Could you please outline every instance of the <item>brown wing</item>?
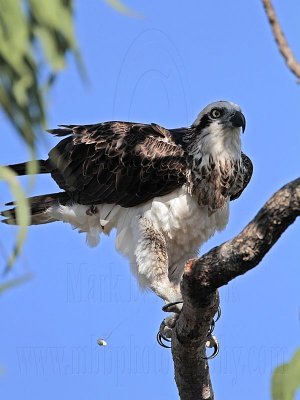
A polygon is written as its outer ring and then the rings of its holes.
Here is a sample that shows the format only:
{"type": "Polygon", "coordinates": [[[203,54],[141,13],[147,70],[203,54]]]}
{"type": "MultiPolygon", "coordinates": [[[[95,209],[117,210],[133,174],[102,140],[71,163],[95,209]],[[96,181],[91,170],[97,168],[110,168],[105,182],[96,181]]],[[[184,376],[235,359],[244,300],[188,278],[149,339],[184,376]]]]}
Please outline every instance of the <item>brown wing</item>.
{"type": "Polygon", "coordinates": [[[61,141],[49,154],[49,160],[51,164],[51,175],[60,187],[75,201],[81,204],[114,203],[127,207],[134,206],[145,202],[157,196],[167,194],[186,183],[186,167],[184,153],[180,145],[176,144],[169,131],[155,124],[149,125],[125,122],[108,122],[99,124],[79,126],[69,125],[49,132],[57,136],[71,135],[61,141]]]}
{"type": "Polygon", "coordinates": [[[242,152],[241,156],[242,158],[242,174],[239,175],[239,178],[235,188],[235,193],[232,194],[230,198],[231,201],[235,200],[240,197],[240,196],[250,181],[253,173],[253,166],[252,162],[249,157],[242,152]]]}

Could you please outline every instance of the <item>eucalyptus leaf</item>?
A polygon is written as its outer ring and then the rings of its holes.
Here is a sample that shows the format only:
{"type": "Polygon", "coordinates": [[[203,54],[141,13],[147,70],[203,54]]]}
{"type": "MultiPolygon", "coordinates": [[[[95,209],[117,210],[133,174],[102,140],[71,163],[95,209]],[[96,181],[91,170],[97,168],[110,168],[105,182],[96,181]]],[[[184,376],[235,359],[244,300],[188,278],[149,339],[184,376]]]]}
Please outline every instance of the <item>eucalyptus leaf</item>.
{"type": "Polygon", "coordinates": [[[11,279],[8,281],[0,284],[0,295],[4,293],[6,291],[17,286],[18,286],[31,280],[33,275],[30,273],[29,273],[13,279],[11,279]]]}
{"type": "Polygon", "coordinates": [[[7,261],[7,269],[11,268],[15,260],[19,255],[22,249],[26,236],[27,232],[27,228],[30,222],[30,216],[29,205],[28,200],[19,183],[16,175],[9,167],[0,166],[0,179],[5,181],[9,186],[10,190],[12,194],[16,200],[17,204],[16,213],[16,219],[19,226],[18,232],[15,245],[12,253],[7,261]]]}
{"type": "Polygon", "coordinates": [[[300,349],[298,349],[293,356],[289,363],[285,363],[281,365],[276,368],[273,374],[272,381],[272,400],[294,400],[297,390],[300,389],[300,349]]]}
{"type": "Polygon", "coordinates": [[[26,142],[33,148],[37,134],[45,125],[45,87],[49,87],[54,82],[56,75],[65,65],[66,54],[71,51],[74,55],[80,70],[82,70],[74,34],[73,17],[73,2],[69,0],[0,0],[0,105],[13,125],[26,142]],[[47,71],[48,75],[43,73],[47,71]]]}
{"type": "Polygon", "coordinates": [[[136,12],[125,5],[119,0],[105,0],[106,2],[107,3],[116,10],[121,13],[132,17],[140,18],[141,16],[140,14],[136,13],[136,12]]]}

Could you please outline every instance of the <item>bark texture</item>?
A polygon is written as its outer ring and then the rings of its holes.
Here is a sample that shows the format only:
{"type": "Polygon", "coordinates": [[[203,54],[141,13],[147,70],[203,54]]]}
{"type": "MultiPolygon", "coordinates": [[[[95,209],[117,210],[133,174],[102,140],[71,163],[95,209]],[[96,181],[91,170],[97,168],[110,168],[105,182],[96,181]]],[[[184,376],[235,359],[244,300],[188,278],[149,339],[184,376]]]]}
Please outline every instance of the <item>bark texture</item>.
{"type": "Polygon", "coordinates": [[[206,337],[212,320],[218,306],[218,300],[217,289],[258,265],[265,255],[277,241],[281,235],[295,220],[300,214],[300,177],[283,187],[271,197],[254,218],[236,237],[211,250],[198,259],[191,260],[187,262],[181,285],[181,289],[183,297],[183,308],[173,332],[172,343],[172,351],[175,370],[175,378],[181,400],[191,400],[214,399],[212,387],[210,379],[208,363],[205,358],[205,347],[206,337]]]}
{"type": "Polygon", "coordinates": [[[278,48],[284,59],[288,67],[295,76],[300,80],[300,65],[294,56],[293,52],[290,48],[282,30],[276,14],[272,4],[270,0],[263,0],[263,5],[272,29],[273,35],[278,46],[278,48]]]}

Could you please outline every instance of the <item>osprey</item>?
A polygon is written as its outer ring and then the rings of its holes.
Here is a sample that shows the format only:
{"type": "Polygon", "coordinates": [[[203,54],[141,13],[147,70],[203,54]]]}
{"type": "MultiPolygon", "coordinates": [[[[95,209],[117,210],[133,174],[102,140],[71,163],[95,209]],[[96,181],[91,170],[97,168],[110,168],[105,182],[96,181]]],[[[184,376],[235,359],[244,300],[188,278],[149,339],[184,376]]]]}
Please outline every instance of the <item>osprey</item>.
{"type": "MultiPolygon", "coordinates": [[[[229,203],[240,196],[250,180],[253,168],[250,160],[241,150],[241,133],[245,128],[245,118],[239,106],[229,101],[220,101],[210,104],[202,110],[192,125],[187,128],[166,129],[158,125],[115,121],[89,125],[64,125],[48,132],[59,137],[64,137],[50,152],[47,160],[39,160],[39,173],[49,173],[63,191],[30,198],[31,224],[43,224],[58,221],[68,222],[74,227],[87,234],[87,241],[90,246],[98,245],[100,233],[108,234],[116,228],[116,249],[128,258],[133,272],[142,287],[151,289],[167,303],[181,302],[180,283],[185,262],[196,255],[200,246],[216,232],[224,229],[229,219],[229,203]]],[[[15,224],[15,208],[0,213],[7,218],[1,222],[15,224]]],[[[9,166],[19,175],[27,174],[26,162],[9,166]]]]}

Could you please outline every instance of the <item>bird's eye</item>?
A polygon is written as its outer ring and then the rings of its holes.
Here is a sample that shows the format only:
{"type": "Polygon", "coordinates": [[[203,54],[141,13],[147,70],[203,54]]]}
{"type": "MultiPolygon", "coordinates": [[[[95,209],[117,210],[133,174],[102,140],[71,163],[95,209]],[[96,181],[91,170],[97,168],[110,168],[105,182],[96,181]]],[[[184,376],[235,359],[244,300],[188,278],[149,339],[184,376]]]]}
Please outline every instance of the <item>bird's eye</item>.
{"type": "Polygon", "coordinates": [[[215,108],[211,110],[210,115],[213,119],[215,119],[219,118],[222,114],[220,110],[216,108],[215,108]]]}

